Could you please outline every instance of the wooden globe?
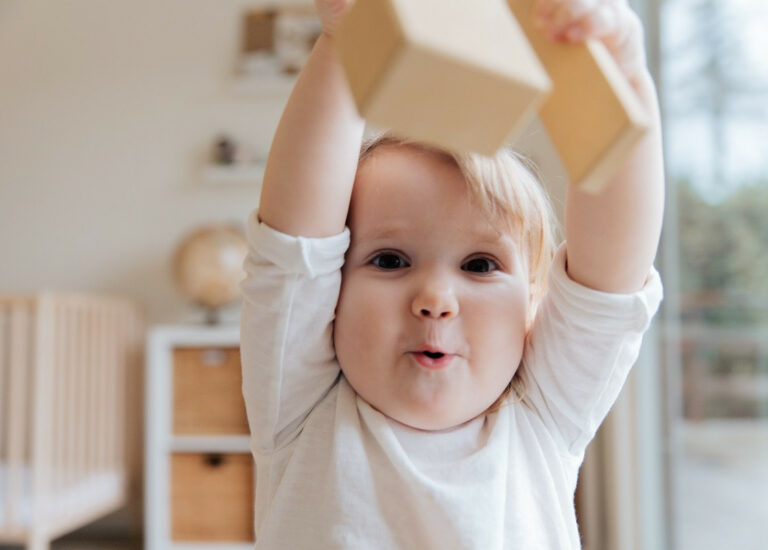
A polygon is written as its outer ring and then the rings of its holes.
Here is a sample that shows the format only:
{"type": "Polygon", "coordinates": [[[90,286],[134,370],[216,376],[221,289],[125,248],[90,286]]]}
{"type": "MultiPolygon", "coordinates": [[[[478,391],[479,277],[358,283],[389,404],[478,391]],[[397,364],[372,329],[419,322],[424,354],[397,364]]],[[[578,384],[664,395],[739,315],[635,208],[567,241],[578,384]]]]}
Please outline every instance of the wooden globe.
{"type": "Polygon", "coordinates": [[[197,229],[184,238],[176,250],[173,263],[174,282],[183,296],[194,303],[205,308],[208,313],[207,321],[213,323],[217,322],[219,309],[232,304],[240,299],[239,283],[244,279],[243,263],[247,252],[247,240],[242,230],[234,225],[211,225],[197,229]]]}

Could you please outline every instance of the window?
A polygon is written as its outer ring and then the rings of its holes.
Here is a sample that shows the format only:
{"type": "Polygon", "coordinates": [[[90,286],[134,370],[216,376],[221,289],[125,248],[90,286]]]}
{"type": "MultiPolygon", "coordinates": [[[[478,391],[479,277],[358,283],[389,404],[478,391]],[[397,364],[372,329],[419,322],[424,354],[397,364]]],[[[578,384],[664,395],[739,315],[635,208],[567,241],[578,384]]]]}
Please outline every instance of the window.
{"type": "Polygon", "coordinates": [[[764,55],[768,50],[768,4],[763,0],[659,0],[657,17],[660,22],[660,88],[664,116],[668,190],[667,218],[662,243],[662,272],[665,284],[662,339],[667,383],[669,533],[668,548],[677,550],[764,549],[768,533],[768,64],[764,55]]]}

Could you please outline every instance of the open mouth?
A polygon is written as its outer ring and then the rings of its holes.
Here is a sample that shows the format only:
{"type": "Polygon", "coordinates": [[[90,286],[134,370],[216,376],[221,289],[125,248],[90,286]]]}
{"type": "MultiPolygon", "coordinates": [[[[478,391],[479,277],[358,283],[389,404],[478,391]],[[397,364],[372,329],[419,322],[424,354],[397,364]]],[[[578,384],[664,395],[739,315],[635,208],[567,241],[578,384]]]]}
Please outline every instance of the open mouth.
{"type": "Polygon", "coordinates": [[[417,363],[421,366],[431,370],[438,370],[448,367],[456,356],[448,353],[428,351],[418,351],[411,354],[417,363]]]}

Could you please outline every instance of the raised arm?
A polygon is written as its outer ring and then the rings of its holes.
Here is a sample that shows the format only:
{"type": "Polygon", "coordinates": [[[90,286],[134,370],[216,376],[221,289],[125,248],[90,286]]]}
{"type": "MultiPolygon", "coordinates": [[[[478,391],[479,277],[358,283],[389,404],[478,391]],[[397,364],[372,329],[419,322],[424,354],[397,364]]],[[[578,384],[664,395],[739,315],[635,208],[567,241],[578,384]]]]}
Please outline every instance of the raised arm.
{"type": "Polygon", "coordinates": [[[587,38],[597,38],[603,41],[616,59],[648,113],[651,125],[646,135],[638,144],[603,192],[596,195],[585,193],[572,187],[568,189],[565,212],[565,231],[567,243],[567,271],[570,278],[583,285],[597,290],[619,293],[636,291],[642,287],[656,254],[661,230],[664,202],[664,178],[661,127],[657,95],[653,81],[646,67],[642,26],[638,17],[629,7],[626,0],[540,0],[538,7],[542,17],[542,26],[551,32],[553,39],[581,41],[587,38]]]}
{"type": "Polygon", "coordinates": [[[292,235],[310,237],[325,237],[340,233],[344,229],[364,127],[364,120],[358,115],[332,44],[332,31],[349,0],[315,0],[324,25],[324,32],[317,41],[302,71],[286,105],[271,146],[265,172],[259,208],[259,217],[264,223],[281,232],[292,235]]]}
{"type": "MultiPolygon", "coordinates": [[[[363,122],[357,115],[328,35],[324,34],[317,42],[287,103],[270,151],[258,214],[261,224],[249,216],[249,253],[244,262],[246,276],[241,284],[244,300],[241,322],[241,355],[244,396],[251,434],[251,447],[256,456],[265,456],[291,441],[302,428],[302,422],[338,380],[339,369],[332,342],[332,327],[341,278],[340,270],[349,237],[343,233],[362,138],[363,122]]],[[[317,0],[318,7],[343,7],[348,0],[317,0]]]]}

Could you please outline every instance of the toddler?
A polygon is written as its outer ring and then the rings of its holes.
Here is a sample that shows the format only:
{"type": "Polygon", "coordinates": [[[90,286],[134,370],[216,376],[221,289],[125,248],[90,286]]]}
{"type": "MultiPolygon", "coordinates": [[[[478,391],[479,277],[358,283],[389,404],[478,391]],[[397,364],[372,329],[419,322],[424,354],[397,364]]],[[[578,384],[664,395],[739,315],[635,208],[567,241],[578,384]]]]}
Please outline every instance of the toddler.
{"type": "Polygon", "coordinates": [[[536,5],[541,27],[555,40],[601,39],[608,47],[651,115],[652,127],[602,194],[594,196],[569,188],[566,201],[565,242],[556,247],[550,205],[533,171],[521,157],[505,148],[493,157],[453,153],[386,134],[362,143],[364,122],[357,114],[332,45],[334,30],[348,0],[315,0],[324,28],[288,101],[270,151],[259,208],[249,219],[241,340],[244,391],[256,469],[256,547],[272,549],[580,549],[573,497],[583,452],[618,395],[661,298],[661,282],[652,265],[660,234],[664,186],[657,98],[644,61],[641,24],[624,0],[542,0],[536,5]]]}

